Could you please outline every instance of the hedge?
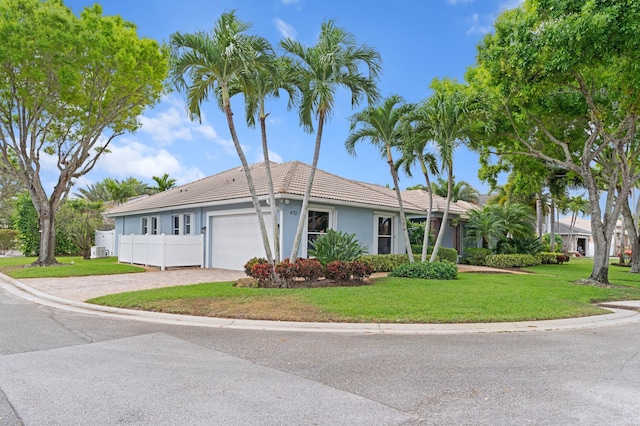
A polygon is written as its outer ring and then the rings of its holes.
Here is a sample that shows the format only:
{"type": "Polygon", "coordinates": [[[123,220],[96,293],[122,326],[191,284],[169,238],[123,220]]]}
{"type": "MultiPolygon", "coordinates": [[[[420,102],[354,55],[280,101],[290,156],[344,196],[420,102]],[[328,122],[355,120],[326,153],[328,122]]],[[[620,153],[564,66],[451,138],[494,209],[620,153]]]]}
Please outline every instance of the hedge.
{"type": "Polygon", "coordinates": [[[536,256],[525,254],[502,254],[500,255],[490,255],[486,257],[486,266],[496,268],[517,268],[537,265],[541,264],[541,259],[536,256]]]}
{"type": "Polygon", "coordinates": [[[465,249],[465,255],[462,260],[462,263],[473,265],[477,265],[486,266],[486,257],[492,254],[492,250],[487,248],[475,248],[471,247],[465,249]]]}
{"type": "MultiPolygon", "coordinates": [[[[439,261],[446,260],[451,261],[449,262],[457,263],[458,259],[458,253],[456,249],[452,248],[444,247],[440,247],[438,251],[438,255],[436,259],[439,261]]],[[[412,251],[414,255],[421,256],[422,252],[422,245],[412,245],[412,251]]],[[[427,249],[427,260],[431,254],[433,250],[433,246],[429,246],[427,249]]]]}
{"type": "Polygon", "coordinates": [[[429,262],[418,262],[403,264],[393,269],[389,275],[395,277],[417,278],[424,279],[449,280],[457,278],[457,266],[453,263],[445,260],[431,263],[429,262]]]}
{"type": "Polygon", "coordinates": [[[570,256],[563,254],[565,253],[546,252],[542,252],[538,254],[538,255],[542,264],[561,264],[567,262],[569,262],[570,256]]]}
{"type": "Polygon", "coordinates": [[[390,272],[396,267],[409,262],[408,254],[380,254],[378,255],[363,255],[357,260],[371,267],[373,272],[390,272]]]}

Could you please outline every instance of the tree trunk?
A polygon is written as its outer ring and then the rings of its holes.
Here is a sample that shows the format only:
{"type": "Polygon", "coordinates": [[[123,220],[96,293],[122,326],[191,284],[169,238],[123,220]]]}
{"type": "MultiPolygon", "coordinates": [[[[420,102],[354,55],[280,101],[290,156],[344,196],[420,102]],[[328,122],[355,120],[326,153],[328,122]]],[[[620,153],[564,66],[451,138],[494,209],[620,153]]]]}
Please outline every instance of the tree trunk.
{"type": "Polygon", "coordinates": [[[399,184],[397,172],[394,166],[391,150],[391,148],[388,144],[386,147],[387,152],[388,162],[393,180],[396,194],[399,205],[400,213],[400,219],[404,237],[405,241],[405,246],[409,259],[409,263],[414,263],[414,257],[412,251],[411,243],[409,237],[405,213],[404,211],[401,193],[399,186],[399,184]]]}
{"type": "Polygon", "coordinates": [[[430,262],[434,262],[436,260],[438,252],[446,230],[449,210],[449,206],[451,201],[453,182],[453,175],[452,164],[448,164],[448,184],[447,201],[443,215],[442,222],[437,238],[434,244],[433,250],[430,258],[430,262]]]}
{"type": "Polygon", "coordinates": [[[555,252],[555,200],[552,196],[551,198],[550,207],[550,213],[549,211],[550,219],[550,250],[551,252],[555,252]]]}
{"type": "Polygon", "coordinates": [[[544,235],[543,226],[543,209],[542,198],[541,194],[536,194],[536,212],[537,226],[538,238],[542,239],[543,235],[544,235]]]}
{"type": "Polygon", "coordinates": [[[623,218],[626,224],[626,229],[629,237],[632,253],[630,262],[631,266],[630,273],[640,273],[640,236],[638,231],[638,227],[635,221],[627,198],[627,202],[623,204],[623,218]]]}
{"type": "Polygon", "coordinates": [[[40,239],[38,259],[32,264],[39,266],[50,266],[58,263],[55,257],[56,236],[55,227],[55,215],[51,210],[49,203],[45,201],[46,209],[43,209],[39,215],[40,235],[40,239]]]}
{"type": "Polygon", "coordinates": [[[430,235],[430,229],[431,219],[433,208],[433,195],[431,187],[430,181],[426,167],[423,160],[421,163],[429,197],[429,202],[426,220],[424,233],[423,240],[423,244],[421,256],[421,261],[425,262],[426,260],[430,235]]]}
{"type": "MultiPolygon", "coordinates": [[[[233,114],[229,102],[227,101],[224,109],[232,139],[238,155],[241,161],[251,196],[253,204],[257,214],[267,261],[271,264],[273,264],[273,257],[266,228],[262,211],[259,200],[257,196],[256,189],[252,178],[252,174],[248,163],[238,139],[233,119],[233,114]]],[[[228,99],[228,95],[224,98],[228,99]]]]}
{"type": "MultiPolygon", "coordinates": [[[[619,263],[621,264],[625,264],[625,247],[626,249],[625,242],[625,215],[624,213],[622,217],[621,224],[620,232],[619,245],[619,263]]],[[[625,209],[623,207],[623,213],[625,209]]]]}
{"type": "Polygon", "coordinates": [[[318,129],[316,137],[314,153],[310,172],[306,187],[295,237],[289,261],[294,262],[298,255],[305,224],[307,220],[308,210],[308,204],[319,157],[325,117],[325,113],[323,109],[319,112],[318,125],[318,129]]]}
{"type": "Polygon", "coordinates": [[[260,123],[262,138],[262,144],[264,161],[269,197],[269,203],[271,208],[272,228],[273,238],[274,242],[273,246],[274,250],[274,263],[278,263],[281,259],[280,252],[279,234],[278,223],[278,210],[276,206],[275,196],[270,164],[266,130],[266,115],[264,112],[264,104],[261,103],[260,119],[260,123]]]}

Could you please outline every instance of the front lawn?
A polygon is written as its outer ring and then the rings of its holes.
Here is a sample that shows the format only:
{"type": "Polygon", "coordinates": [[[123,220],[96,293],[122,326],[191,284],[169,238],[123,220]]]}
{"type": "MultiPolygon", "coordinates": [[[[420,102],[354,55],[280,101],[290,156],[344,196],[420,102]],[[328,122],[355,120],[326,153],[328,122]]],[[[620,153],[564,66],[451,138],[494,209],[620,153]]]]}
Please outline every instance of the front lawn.
{"type": "Polygon", "coordinates": [[[628,269],[610,268],[610,280],[621,287],[604,288],[574,284],[576,280],[588,277],[590,269],[589,259],[572,259],[570,263],[562,265],[543,265],[527,269],[534,273],[525,275],[460,273],[458,280],[444,281],[383,277],[370,286],[299,289],[258,289],[233,287],[231,283],[214,283],[165,288],[113,295],[92,299],[90,303],[127,308],[205,316],[297,321],[433,323],[499,322],[566,318],[607,313],[591,304],[603,301],[640,299],[640,277],[628,273],[628,269]]]}
{"type": "Polygon", "coordinates": [[[57,260],[62,264],[48,267],[27,267],[38,258],[32,257],[20,257],[0,258],[0,272],[16,279],[27,278],[62,277],[100,275],[105,275],[138,272],[144,272],[144,268],[132,265],[118,263],[117,258],[113,257],[86,260],[81,257],[58,257],[57,260]]]}

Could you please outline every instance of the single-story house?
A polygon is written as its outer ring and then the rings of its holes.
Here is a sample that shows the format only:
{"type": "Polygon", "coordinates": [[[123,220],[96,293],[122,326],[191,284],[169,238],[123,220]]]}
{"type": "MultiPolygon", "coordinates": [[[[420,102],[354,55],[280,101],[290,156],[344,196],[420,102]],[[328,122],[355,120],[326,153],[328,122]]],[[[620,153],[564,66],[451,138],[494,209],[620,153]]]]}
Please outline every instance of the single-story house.
{"type": "MultiPolygon", "coordinates": [[[[589,224],[589,230],[584,229],[575,225],[571,229],[570,222],[570,218],[562,219],[556,223],[557,228],[555,232],[561,236],[563,243],[563,249],[570,253],[578,253],[583,256],[593,257],[594,253],[594,244],[592,235],[589,224]]],[[[580,222],[584,227],[584,222],[580,222]]]]}
{"type": "MultiPolygon", "coordinates": [[[[236,167],[212,176],[144,198],[135,200],[111,209],[107,214],[115,220],[116,253],[120,261],[161,266],[176,266],[197,265],[202,267],[241,270],[246,262],[253,257],[265,257],[257,216],[250,195],[244,171],[241,167],[236,167]],[[152,260],[154,249],[163,260],[159,261],[152,260]]],[[[308,242],[329,228],[357,235],[357,240],[366,247],[369,253],[405,253],[405,245],[395,191],[386,187],[343,178],[318,169],[314,179],[299,257],[308,257],[308,242]]],[[[302,204],[303,195],[311,167],[297,160],[285,163],[270,163],[277,205],[269,206],[264,162],[250,165],[257,193],[260,200],[268,232],[273,243],[270,215],[278,215],[280,251],[283,258],[290,256],[302,204]]],[[[426,217],[423,196],[405,190],[403,194],[403,203],[407,217],[426,217]]],[[[461,248],[462,234],[457,224],[442,246],[461,248]]],[[[452,204],[452,217],[463,215],[465,208],[452,204]]]]}

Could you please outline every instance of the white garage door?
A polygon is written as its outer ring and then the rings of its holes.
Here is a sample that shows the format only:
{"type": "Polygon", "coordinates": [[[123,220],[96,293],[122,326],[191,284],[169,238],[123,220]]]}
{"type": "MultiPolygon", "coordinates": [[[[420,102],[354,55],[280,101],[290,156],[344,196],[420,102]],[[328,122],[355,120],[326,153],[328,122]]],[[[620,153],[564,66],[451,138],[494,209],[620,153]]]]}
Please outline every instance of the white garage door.
{"type": "MultiPolygon", "coordinates": [[[[253,213],[228,216],[212,216],[211,232],[209,235],[211,243],[211,267],[234,270],[242,270],[246,262],[253,257],[266,257],[257,216],[253,213]]],[[[263,214],[271,245],[273,241],[271,229],[271,217],[269,213],[263,214]]]]}

